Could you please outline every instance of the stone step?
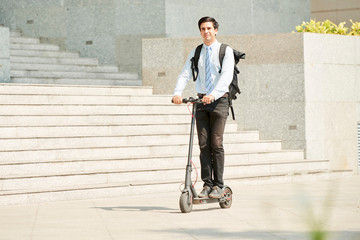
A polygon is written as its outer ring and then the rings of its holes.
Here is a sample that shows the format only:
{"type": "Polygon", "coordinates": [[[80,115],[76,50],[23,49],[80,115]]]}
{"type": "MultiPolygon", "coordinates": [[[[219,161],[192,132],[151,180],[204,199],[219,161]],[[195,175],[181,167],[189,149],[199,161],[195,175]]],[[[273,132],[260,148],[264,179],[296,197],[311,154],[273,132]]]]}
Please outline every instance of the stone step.
{"type": "Polygon", "coordinates": [[[102,79],[82,79],[60,78],[23,78],[11,77],[10,83],[25,84],[57,84],[78,85],[88,85],[109,86],[142,86],[142,80],[138,79],[130,80],[124,80],[102,79]]]}
{"type": "Polygon", "coordinates": [[[47,71],[62,71],[75,72],[79,72],[110,73],[117,73],[118,71],[118,67],[114,66],[87,66],[73,65],[51,64],[46,64],[26,63],[11,63],[11,70],[18,70],[47,71]]]}
{"type": "Polygon", "coordinates": [[[92,104],[49,104],[45,105],[39,104],[32,104],[24,105],[26,104],[0,105],[0,115],[6,115],[10,113],[13,115],[81,115],[104,114],[151,114],[156,113],[160,114],[164,113],[171,114],[176,114],[181,113],[185,114],[189,111],[187,109],[181,106],[174,106],[170,104],[145,105],[137,104],[92,104]]]}
{"type": "MultiPolygon", "coordinates": [[[[159,134],[147,135],[141,134],[143,135],[138,135],[126,136],[122,135],[116,136],[116,135],[89,137],[76,137],[54,138],[14,138],[10,139],[0,138],[0,151],[18,151],[28,150],[55,149],[78,148],[108,147],[127,146],[159,145],[161,145],[172,144],[170,145],[185,144],[190,140],[188,134],[159,134]]],[[[259,140],[259,136],[258,132],[227,132],[224,137],[224,143],[241,143],[249,141],[253,142],[259,140]]]]}
{"type": "Polygon", "coordinates": [[[41,43],[37,44],[21,43],[10,43],[10,46],[9,46],[11,50],[31,50],[48,51],[60,51],[60,47],[58,45],[41,43]]]}
{"type": "MultiPolygon", "coordinates": [[[[158,169],[181,168],[185,168],[187,160],[186,154],[174,156],[174,155],[155,157],[129,158],[97,159],[61,160],[48,161],[45,159],[41,161],[35,161],[31,160],[25,161],[0,161],[0,171],[3,176],[14,176],[42,174],[57,174],[60,172],[87,172],[101,170],[101,171],[118,170],[126,170],[130,171],[144,169],[149,169],[150,171],[155,167],[158,169]]],[[[303,161],[303,151],[274,151],[272,152],[264,152],[244,153],[230,154],[226,153],[225,164],[229,165],[246,164],[251,165],[276,163],[297,163],[303,161]]],[[[200,169],[199,156],[193,156],[193,161],[196,167],[200,169]]],[[[317,161],[320,162],[327,162],[325,161],[317,161]]]]}
{"type": "MultiPolygon", "coordinates": [[[[183,166],[182,168],[160,169],[147,169],[128,171],[130,170],[113,170],[90,172],[83,171],[76,173],[63,173],[51,175],[49,174],[42,175],[38,174],[34,175],[9,176],[0,178],[1,191],[28,189],[38,189],[56,187],[72,187],[75,181],[77,185],[108,184],[127,182],[132,182],[161,181],[165,179],[170,182],[181,181],[183,180],[185,171],[183,166]]],[[[304,161],[299,162],[275,163],[254,164],[256,165],[247,164],[227,165],[224,173],[228,179],[232,179],[241,176],[247,176],[259,174],[265,175],[269,174],[300,171],[301,172],[310,171],[314,169],[323,169],[327,167],[327,161],[304,161]]],[[[195,175],[194,180],[197,179],[195,175]]]]}
{"type": "Polygon", "coordinates": [[[16,126],[20,127],[29,126],[43,127],[56,126],[73,126],[90,125],[119,125],[123,124],[128,125],[136,125],[143,124],[147,122],[157,125],[162,124],[183,124],[190,123],[191,119],[189,114],[174,114],[170,115],[166,114],[158,114],[154,113],[152,114],[143,114],[131,115],[125,114],[121,115],[117,114],[101,115],[93,114],[95,115],[63,115],[53,116],[49,115],[37,116],[11,115],[0,115],[0,126],[16,126]]]}
{"type": "Polygon", "coordinates": [[[78,79],[76,78],[83,79],[102,79],[123,80],[138,80],[138,74],[132,73],[118,73],[88,72],[72,72],[50,71],[46,71],[26,70],[11,70],[11,77],[20,78],[53,78],[51,79],[58,78],[73,78],[78,79]]]}
{"type": "MultiPolygon", "coordinates": [[[[92,95],[84,95],[80,96],[74,95],[49,94],[47,95],[25,94],[0,94],[0,103],[3,105],[7,104],[10,105],[15,105],[22,104],[26,105],[31,104],[44,104],[42,105],[51,104],[49,105],[56,104],[70,105],[73,104],[102,104],[100,105],[109,104],[141,104],[145,103],[150,104],[159,104],[170,103],[172,95],[154,95],[136,96],[126,95],[100,95],[95,97],[92,95]]],[[[185,104],[182,108],[186,108],[185,104]]]]}
{"type": "Polygon", "coordinates": [[[22,35],[20,31],[10,31],[10,37],[21,37],[21,35],[22,35]]]}
{"type": "MultiPolygon", "coordinates": [[[[28,189],[22,190],[0,191],[0,205],[30,204],[43,202],[98,198],[111,197],[115,197],[139,194],[140,191],[142,194],[151,193],[172,192],[179,191],[179,197],[182,180],[181,181],[169,182],[161,181],[133,182],[129,183],[123,182],[111,184],[75,185],[66,188],[62,187],[53,187],[45,189],[28,189]]],[[[292,174],[286,173],[277,173],[271,174],[246,176],[230,179],[225,178],[225,183],[230,186],[237,184],[265,184],[281,182],[293,182],[314,181],[320,179],[332,179],[348,177],[352,176],[354,173],[348,170],[338,171],[313,170],[306,172],[301,172],[297,171],[292,174]]],[[[202,183],[198,182],[196,186],[197,190],[201,190],[202,183]]]]}
{"type": "Polygon", "coordinates": [[[60,95],[72,95],[85,96],[92,95],[95,97],[101,95],[148,95],[152,95],[152,87],[132,87],[110,86],[94,86],[90,85],[86,86],[68,85],[53,85],[41,84],[37,85],[29,84],[16,84],[0,83],[0,94],[22,94],[29,95],[27,94],[42,95],[53,95],[51,94],[60,95]]]}
{"type": "Polygon", "coordinates": [[[100,85],[123,86],[141,86],[142,82],[139,78],[137,74],[131,73],[119,73],[117,66],[98,66],[98,59],[81,59],[78,52],[61,52],[59,45],[40,43],[39,39],[20,37],[19,34],[13,33],[10,42],[11,68],[11,78],[10,83],[31,84],[58,84],[81,85],[100,85]]]}
{"type": "MultiPolygon", "coordinates": [[[[44,159],[48,161],[52,161],[57,159],[68,160],[78,159],[97,158],[101,159],[106,158],[121,158],[138,157],[136,158],[145,157],[156,157],[164,155],[180,154],[187,155],[188,148],[188,144],[179,144],[177,145],[164,145],[160,146],[156,145],[138,146],[132,146],[126,147],[122,146],[112,147],[75,148],[53,149],[41,149],[14,151],[0,151],[0,159],[4,159],[10,161],[29,161],[27,160],[40,161],[44,159]]],[[[235,143],[225,143],[224,148],[227,154],[231,154],[249,152],[281,151],[281,142],[277,141],[262,140],[262,141],[235,143]]],[[[200,153],[198,148],[193,148],[193,157],[200,153]]]]}
{"type": "Polygon", "coordinates": [[[339,170],[317,169],[311,169],[307,171],[300,171],[296,170],[293,172],[276,172],[269,174],[255,174],[246,176],[241,176],[234,178],[230,178],[224,179],[229,186],[237,184],[273,184],[285,182],[297,182],[301,183],[305,181],[314,181],[322,179],[334,179],[350,177],[356,174],[351,170],[339,170]]]}
{"type": "MultiPolygon", "coordinates": [[[[168,168],[169,164],[179,164],[178,167],[184,167],[188,159],[187,152],[184,151],[180,153],[172,153],[171,155],[145,156],[136,157],[132,156],[123,158],[116,157],[110,158],[91,158],[93,157],[83,158],[84,157],[69,159],[53,159],[50,161],[47,159],[31,159],[23,160],[25,159],[17,160],[4,160],[0,162],[1,169],[4,170],[4,174],[8,174],[10,176],[15,174],[8,169],[13,167],[12,165],[18,168],[24,166],[24,171],[31,170],[31,165],[34,166],[42,164],[44,166],[54,164],[66,165],[70,164],[84,164],[88,166],[99,164],[107,164],[106,162],[118,164],[119,169],[139,169],[139,167],[149,167],[157,166],[160,168],[168,168]]],[[[243,163],[253,164],[265,162],[276,162],[299,161],[304,160],[304,151],[298,150],[281,150],[277,151],[264,151],[250,152],[230,153],[226,152],[226,164],[230,161],[235,161],[243,163]]],[[[199,155],[193,154],[192,161],[199,167],[199,155]]],[[[61,168],[54,171],[58,173],[61,168]]]]}
{"type": "Polygon", "coordinates": [[[74,65],[80,65],[93,66],[97,66],[99,63],[98,59],[92,58],[66,58],[46,57],[42,57],[22,56],[10,56],[10,60],[11,64],[16,63],[24,63],[45,64],[53,64],[74,65]]]}
{"type": "Polygon", "coordinates": [[[10,43],[17,43],[34,44],[40,44],[40,42],[39,38],[22,37],[18,36],[10,36],[10,40],[9,38],[10,43]]]}
{"type": "Polygon", "coordinates": [[[80,57],[79,52],[59,51],[47,51],[31,50],[11,49],[10,50],[10,56],[17,56],[36,57],[52,57],[63,58],[78,58],[80,57]]]}
{"type": "MultiPolygon", "coordinates": [[[[63,137],[72,137],[95,136],[125,135],[134,135],[165,134],[181,134],[190,132],[190,124],[185,124],[173,123],[167,124],[161,123],[157,125],[148,123],[150,124],[140,124],[136,125],[132,124],[112,125],[106,125],[102,124],[98,125],[80,125],[58,126],[27,126],[23,127],[17,126],[0,126],[0,135],[2,139],[7,138],[20,138],[63,137]]],[[[237,130],[237,123],[228,123],[225,127],[225,132],[233,132],[237,130]]]]}

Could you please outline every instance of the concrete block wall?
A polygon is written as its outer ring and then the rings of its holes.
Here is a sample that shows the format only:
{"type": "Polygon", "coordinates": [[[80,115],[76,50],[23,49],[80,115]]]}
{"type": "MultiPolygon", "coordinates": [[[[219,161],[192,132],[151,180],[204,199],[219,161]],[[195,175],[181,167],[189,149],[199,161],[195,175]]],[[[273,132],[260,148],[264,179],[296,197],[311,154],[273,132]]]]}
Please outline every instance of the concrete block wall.
{"type": "Polygon", "coordinates": [[[181,1],[175,0],[70,0],[2,0],[0,6],[0,23],[13,30],[22,30],[26,36],[40,37],[42,42],[55,43],[70,51],[80,51],[81,57],[94,57],[99,58],[101,64],[118,64],[120,71],[141,73],[141,41],[145,38],[178,37],[195,37],[199,35],[197,24],[198,19],[206,15],[212,15],[220,22],[221,35],[232,35],[258,33],[292,32],[295,26],[306,20],[310,20],[310,0],[294,0],[290,1],[276,0],[229,0],[225,1],[205,0],[185,0],[181,1]]]}
{"type": "Polygon", "coordinates": [[[175,0],[165,0],[166,9],[165,13],[166,25],[166,37],[193,37],[199,35],[197,23],[201,17],[209,15],[214,17],[220,23],[219,34],[224,35],[254,34],[263,33],[275,33],[290,32],[295,29],[295,26],[305,20],[310,18],[310,0],[294,0],[290,1],[274,0],[229,0],[231,1],[203,0],[198,1],[186,0],[181,1],[175,0]]]}
{"type": "Polygon", "coordinates": [[[9,37],[10,37],[9,33],[9,29],[4,27],[0,26],[0,83],[9,82],[10,82],[10,62],[9,37]]]}
{"type": "MultiPolygon", "coordinates": [[[[239,99],[234,102],[236,116],[239,129],[244,130],[260,130],[260,139],[279,139],[283,141],[283,147],[287,149],[305,149],[307,159],[330,159],[332,169],[356,169],[357,155],[357,134],[356,125],[360,120],[360,76],[359,61],[360,41],[359,37],[312,34],[289,34],[266,34],[218,37],[219,41],[230,45],[234,48],[247,53],[247,58],[240,62],[240,85],[242,92],[239,99]]],[[[177,39],[151,39],[143,40],[143,74],[144,84],[154,86],[154,93],[166,93],[171,94],[175,85],[177,76],[180,72],[190,50],[201,42],[201,38],[179,38],[177,39]]],[[[185,97],[194,95],[194,83],[190,81],[183,95],[185,97]]]]}

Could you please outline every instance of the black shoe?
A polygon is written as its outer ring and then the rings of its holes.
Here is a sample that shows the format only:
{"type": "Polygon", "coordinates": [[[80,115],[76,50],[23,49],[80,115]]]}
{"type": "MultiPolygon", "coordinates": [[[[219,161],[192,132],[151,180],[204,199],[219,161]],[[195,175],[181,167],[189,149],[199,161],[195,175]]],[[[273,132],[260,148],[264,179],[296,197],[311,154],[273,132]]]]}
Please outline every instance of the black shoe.
{"type": "Polygon", "coordinates": [[[209,197],[209,193],[211,192],[211,188],[208,186],[204,186],[203,190],[199,193],[198,197],[201,198],[205,198],[209,197]]]}
{"type": "Polygon", "coordinates": [[[220,187],[216,186],[215,185],[212,189],[211,193],[209,194],[209,198],[214,198],[218,199],[222,197],[223,191],[220,187]]]}

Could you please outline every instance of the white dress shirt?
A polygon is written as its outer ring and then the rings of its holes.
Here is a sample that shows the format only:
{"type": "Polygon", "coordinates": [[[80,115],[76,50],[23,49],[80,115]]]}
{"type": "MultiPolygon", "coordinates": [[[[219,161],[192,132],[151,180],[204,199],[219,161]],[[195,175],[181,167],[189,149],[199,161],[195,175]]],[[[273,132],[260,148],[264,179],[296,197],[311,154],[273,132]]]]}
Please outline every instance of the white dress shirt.
{"type": "MultiPolygon", "coordinates": [[[[221,44],[217,41],[210,45],[212,51],[210,58],[210,68],[211,72],[212,82],[215,87],[213,89],[208,95],[213,95],[216,100],[221,97],[227,92],[229,91],[229,86],[231,82],[233,77],[234,67],[234,59],[233,50],[228,46],[226,49],[225,55],[223,61],[221,73],[219,73],[220,67],[219,56],[219,52],[221,44]]],[[[180,97],[189,80],[192,79],[191,60],[195,52],[196,46],[190,53],[187,58],[186,62],[181,73],[179,74],[174,92],[174,96],[178,94],[180,97]]],[[[198,67],[199,71],[198,76],[196,80],[196,89],[197,93],[203,94],[207,94],[206,89],[206,79],[205,66],[206,50],[206,46],[204,43],[199,58],[198,67]]]]}

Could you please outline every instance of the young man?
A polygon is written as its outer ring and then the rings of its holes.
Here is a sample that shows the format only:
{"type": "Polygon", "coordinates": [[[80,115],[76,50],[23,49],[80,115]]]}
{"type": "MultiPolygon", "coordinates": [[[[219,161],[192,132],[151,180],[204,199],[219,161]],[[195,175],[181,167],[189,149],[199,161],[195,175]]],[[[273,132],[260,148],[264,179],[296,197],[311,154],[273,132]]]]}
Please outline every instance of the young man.
{"type": "MultiPolygon", "coordinates": [[[[219,25],[213,17],[204,17],[199,20],[198,25],[203,42],[198,64],[199,71],[196,83],[196,87],[197,95],[202,99],[203,105],[197,105],[196,123],[200,150],[201,176],[204,183],[203,190],[200,192],[199,197],[221,198],[222,190],[224,186],[223,176],[224,168],[224,159],[223,136],[226,120],[229,114],[229,105],[228,96],[229,86],[233,78],[234,62],[233,50],[229,47],[226,48],[226,52],[223,61],[222,68],[220,67],[219,56],[220,43],[216,39],[219,25]]],[[[191,59],[194,55],[196,47],[190,53],[187,59],[184,67],[178,78],[172,99],[175,104],[182,104],[182,99],[181,95],[188,81],[192,78],[191,59]]]]}

